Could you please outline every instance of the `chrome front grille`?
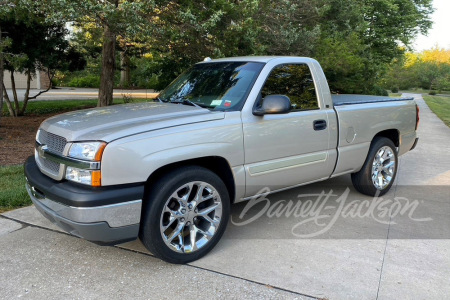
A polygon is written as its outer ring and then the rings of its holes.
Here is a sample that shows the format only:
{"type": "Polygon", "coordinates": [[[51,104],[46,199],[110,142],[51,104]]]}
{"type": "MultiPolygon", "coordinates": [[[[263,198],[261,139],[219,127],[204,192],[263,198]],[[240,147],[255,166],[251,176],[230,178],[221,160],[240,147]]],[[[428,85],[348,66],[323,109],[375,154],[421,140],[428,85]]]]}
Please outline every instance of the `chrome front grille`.
{"type": "MultiPolygon", "coordinates": [[[[48,150],[54,153],[59,155],[63,155],[67,140],[63,137],[54,134],[41,129],[40,128],[37,138],[37,142],[42,145],[46,145],[48,150]]],[[[36,158],[38,165],[43,173],[47,175],[56,180],[62,180],[61,165],[58,163],[47,159],[36,154],[36,158]]]]}
{"type": "Polygon", "coordinates": [[[56,162],[48,160],[49,159],[41,158],[40,156],[40,160],[41,162],[43,167],[56,176],[59,174],[60,166],[60,164],[56,162]]]}
{"type": "Polygon", "coordinates": [[[39,144],[47,145],[48,149],[53,152],[62,155],[65,147],[67,143],[67,140],[63,137],[53,134],[41,129],[39,132],[37,140],[38,139],[39,144]]]}

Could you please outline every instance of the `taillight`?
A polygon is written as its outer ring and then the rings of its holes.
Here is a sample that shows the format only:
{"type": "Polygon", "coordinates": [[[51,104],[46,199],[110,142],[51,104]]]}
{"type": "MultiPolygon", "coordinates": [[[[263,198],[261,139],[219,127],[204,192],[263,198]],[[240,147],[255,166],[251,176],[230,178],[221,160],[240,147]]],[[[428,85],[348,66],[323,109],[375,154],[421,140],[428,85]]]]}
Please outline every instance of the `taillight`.
{"type": "Polygon", "coordinates": [[[415,130],[417,130],[419,125],[420,117],[420,110],[417,104],[416,105],[416,125],[415,130]]]}

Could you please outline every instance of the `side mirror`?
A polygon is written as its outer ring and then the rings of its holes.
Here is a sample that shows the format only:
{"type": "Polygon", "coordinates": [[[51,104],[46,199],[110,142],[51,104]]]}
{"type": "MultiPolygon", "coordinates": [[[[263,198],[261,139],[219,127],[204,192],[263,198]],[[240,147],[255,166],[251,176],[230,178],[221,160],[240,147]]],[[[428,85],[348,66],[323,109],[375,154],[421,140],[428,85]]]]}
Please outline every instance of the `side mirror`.
{"type": "Polygon", "coordinates": [[[267,114],[282,114],[289,113],[291,108],[291,103],[289,97],[282,95],[270,95],[262,99],[262,105],[258,106],[253,109],[253,115],[260,116],[267,114]]]}

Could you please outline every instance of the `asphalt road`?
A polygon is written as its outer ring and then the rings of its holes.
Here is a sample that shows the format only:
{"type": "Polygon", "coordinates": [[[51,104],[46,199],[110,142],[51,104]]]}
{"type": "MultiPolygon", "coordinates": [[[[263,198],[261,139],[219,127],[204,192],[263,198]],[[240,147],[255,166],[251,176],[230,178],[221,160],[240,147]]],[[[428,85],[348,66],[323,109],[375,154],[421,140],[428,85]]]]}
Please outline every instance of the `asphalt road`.
{"type": "MultiPolygon", "coordinates": [[[[60,87],[62,88],[52,89],[47,92],[42,94],[35,99],[30,101],[60,100],[70,100],[72,99],[81,100],[98,99],[98,89],[90,88],[76,88],[60,87]]],[[[137,90],[119,89],[114,89],[113,97],[116,98],[130,97],[137,98],[147,98],[151,99],[157,96],[158,93],[151,89],[141,89],[137,90]]],[[[17,93],[19,101],[23,100],[25,92],[25,89],[18,89],[17,93]]],[[[41,90],[32,89],[30,92],[30,96],[36,95],[41,90]]],[[[13,101],[13,94],[11,89],[7,90],[10,100],[13,101]]]]}
{"type": "Polygon", "coordinates": [[[171,265],[152,257],[138,241],[111,247],[101,247],[63,233],[39,214],[33,206],[2,214],[0,218],[0,298],[58,299],[62,298],[101,299],[107,298],[162,299],[177,297],[207,299],[214,298],[301,299],[321,298],[334,299],[424,299],[446,298],[450,293],[450,176],[450,129],[431,112],[419,95],[415,95],[421,108],[420,141],[416,149],[400,157],[397,180],[391,191],[380,199],[373,199],[361,195],[352,189],[349,175],[268,196],[270,210],[264,211],[264,205],[255,206],[242,215],[246,203],[233,205],[232,219],[222,240],[209,255],[188,265],[171,265]],[[304,213],[297,216],[276,215],[277,207],[299,199],[311,199],[311,203],[317,203],[316,210],[308,209],[305,200],[304,213]],[[332,194],[327,200],[318,196],[321,192],[332,194]],[[245,226],[241,224],[253,218],[256,219],[245,226]],[[364,204],[378,203],[370,209],[364,204]],[[264,212],[264,217],[256,218],[259,212],[264,212]]]}

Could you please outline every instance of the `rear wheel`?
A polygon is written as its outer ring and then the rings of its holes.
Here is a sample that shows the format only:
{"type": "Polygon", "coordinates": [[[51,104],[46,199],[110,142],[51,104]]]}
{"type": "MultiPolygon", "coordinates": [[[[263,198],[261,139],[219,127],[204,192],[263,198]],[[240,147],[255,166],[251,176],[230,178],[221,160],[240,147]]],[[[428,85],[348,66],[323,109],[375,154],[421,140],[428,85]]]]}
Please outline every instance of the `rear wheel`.
{"type": "Polygon", "coordinates": [[[360,171],[351,175],[352,181],[355,188],[362,193],[371,196],[381,196],[388,192],[394,182],[397,171],[398,163],[398,157],[396,148],[394,144],[390,139],[382,137],[376,137],[372,142],[365,163],[360,171]]]}
{"type": "Polygon", "coordinates": [[[160,179],[156,184],[152,186],[141,224],[140,237],[146,248],[156,256],[168,262],[175,263],[186,263],[200,258],[205,255],[217,244],[224,232],[229,219],[230,199],[225,184],[216,174],[207,169],[200,167],[193,166],[182,168],[167,174],[160,179]]]}

